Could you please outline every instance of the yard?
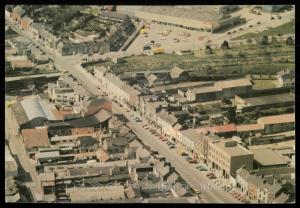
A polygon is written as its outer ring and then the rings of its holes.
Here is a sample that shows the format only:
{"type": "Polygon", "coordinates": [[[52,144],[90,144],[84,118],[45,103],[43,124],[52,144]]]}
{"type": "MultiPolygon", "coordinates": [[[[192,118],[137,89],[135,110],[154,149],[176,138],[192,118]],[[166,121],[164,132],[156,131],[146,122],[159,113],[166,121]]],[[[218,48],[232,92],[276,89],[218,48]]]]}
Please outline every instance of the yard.
{"type": "Polygon", "coordinates": [[[273,79],[267,79],[265,80],[253,80],[254,84],[253,89],[257,90],[262,89],[275,88],[276,86],[275,82],[277,81],[273,79]]]}
{"type": "Polygon", "coordinates": [[[248,33],[238,37],[231,39],[233,40],[237,40],[253,38],[257,38],[261,37],[265,35],[270,36],[276,36],[279,34],[283,35],[286,34],[295,34],[295,23],[293,22],[289,22],[287,23],[282,25],[274,28],[269,28],[271,29],[262,32],[256,33],[248,33]]]}

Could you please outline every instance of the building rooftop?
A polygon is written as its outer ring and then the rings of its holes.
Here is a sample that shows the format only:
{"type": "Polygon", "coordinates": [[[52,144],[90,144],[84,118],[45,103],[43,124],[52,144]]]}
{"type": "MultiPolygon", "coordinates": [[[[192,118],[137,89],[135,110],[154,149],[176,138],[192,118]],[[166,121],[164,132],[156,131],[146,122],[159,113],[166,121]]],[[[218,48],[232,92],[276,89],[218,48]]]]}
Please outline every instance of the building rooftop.
{"type": "Polygon", "coordinates": [[[216,88],[221,89],[221,90],[227,88],[231,88],[245,86],[251,86],[253,85],[250,79],[248,78],[240,78],[242,79],[227,80],[223,81],[219,81],[214,84],[216,88]]]}
{"type": "Polygon", "coordinates": [[[205,127],[201,127],[196,129],[196,131],[200,133],[204,133],[204,134],[208,132],[217,133],[236,132],[235,131],[237,130],[235,124],[227,124],[219,126],[205,127]]]}
{"type": "Polygon", "coordinates": [[[247,104],[248,104],[252,106],[261,105],[275,104],[278,103],[291,102],[295,101],[295,95],[290,93],[282,93],[284,94],[279,94],[263,96],[258,97],[242,98],[246,105],[247,104]]]}
{"type": "Polygon", "coordinates": [[[224,140],[215,141],[211,142],[215,145],[220,149],[228,154],[232,157],[236,156],[249,155],[253,155],[253,153],[249,151],[249,150],[244,147],[241,146],[237,144],[237,142],[232,139],[222,139],[224,140]]]}
{"type": "Polygon", "coordinates": [[[200,6],[188,6],[184,7],[176,6],[145,6],[138,10],[140,11],[157,14],[186,19],[196,20],[201,21],[205,21],[211,23],[215,22],[220,16],[219,10],[219,6],[211,6],[204,5],[200,6]]]}
{"type": "Polygon", "coordinates": [[[253,152],[254,156],[254,160],[258,162],[259,164],[263,166],[280,165],[286,165],[287,163],[287,161],[282,158],[279,153],[273,150],[266,148],[264,149],[252,149],[251,151],[253,152]]]}
{"type": "Polygon", "coordinates": [[[261,123],[265,125],[267,124],[271,124],[284,123],[295,122],[295,113],[291,113],[289,114],[285,114],[272,116],[260,117],[257,121],[257,123],[261,123]]]}
{"type": "Polygon", "coordinates": [[[50,145],[48,136],[48,132],[46,128],[41,128],[43,129],[25,129],[21,130],[21,134],[23,138],[26,150],[27,149],[29,149],[39,147],[47,147],[50,145]]]}
{"type": "Polygon", "coordinates": [[[263,128],[263,126],[258,124],[247,124],[245,125],[237,125],[236,128],[238,132],[249,131],[262,130],[263,128]]]}
{"type": "Polygon", "coordinates": [[[170,114],[169,113],[165,111],[160,111],[162,112],[159,112],[157,116],[159,117],[166,122],[172,126],[174,126],[177,122],[178,121],[176,117],[174,115],[170,114]]]}
{"type": "Polygon", "coordinates": [[[52,111],[52,110],[56,110],[56,109],[55,105],[44,100],[39,100],[34,98],[32,99],[24,99],[20,102],[29,120],[31,120],[35,118],[44,118],[48,120],[56,120],[56,118],[52,111]]]}
{"type": "Polygon", "coordinates": [[[66,188],[66,193],[70,195],[71,202],[92,202],[104,200],[124,199],[125,197],[125,191],[123,186],[119,185],[120,186],[115,186],[95,187],[75,188],[66,188]]]}

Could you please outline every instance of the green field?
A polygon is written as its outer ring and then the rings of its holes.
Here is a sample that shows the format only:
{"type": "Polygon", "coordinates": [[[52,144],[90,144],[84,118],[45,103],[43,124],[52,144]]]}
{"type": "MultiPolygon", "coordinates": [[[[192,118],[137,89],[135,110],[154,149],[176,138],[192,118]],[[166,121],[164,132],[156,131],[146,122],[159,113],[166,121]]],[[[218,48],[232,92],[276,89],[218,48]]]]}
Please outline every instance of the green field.
{"type": "Polygon", "coordinates": [[[254,83],[253,89],[260,90],[258,89],[262,89],[275,88],[276,87],[276,83],[275,85],[276,80],[272,79],[268,80],[254,80],[253,79],[254,83]]]}
{"type": "Polygon", "coordinates": [[[195,51],[195,55],[191,54],[182,56],[174,54],[159,54],[151,56],[145,56],[145,55],[125,57],[117,65],[110,60],[87,67],[88,68],[95,66],[102,66],[106,67],[109,66],[116,72],[122,73],[123,72],[151,71],[160,70],[166,70],[171,69],[174,65],[186,69],[199,69],[191,73],[196,76],[201,76],[206,75],[207,72],[203,69],[210,65],[212,69],[209,73],[218,74],[216,75],[237,73],[252,74],[275,74],[285,68],[294,68],[295,51],[294,47],[283,45],[276,47],[271,45],[262,47],[253,45],[252,46],[246,45],[242,46],[233,46],[228,50],[224,50],[219,48],[213,49],[213,54],[205,54],[205,50],[199,50],[195,51]]]}
{"type": "Polygon", "coordinates": [[[237,40],[253,38],[259,38],[265,35],[270,36],[276,36],[279,34],[283,34],[281,35],[288,34],[294,34],[295,32],[295,23],[293,22],[289,22],[287,23],[282,25],[262,32],[256,33],[247,33],[243,35],[232,39],[233,40],[237,40]]]}

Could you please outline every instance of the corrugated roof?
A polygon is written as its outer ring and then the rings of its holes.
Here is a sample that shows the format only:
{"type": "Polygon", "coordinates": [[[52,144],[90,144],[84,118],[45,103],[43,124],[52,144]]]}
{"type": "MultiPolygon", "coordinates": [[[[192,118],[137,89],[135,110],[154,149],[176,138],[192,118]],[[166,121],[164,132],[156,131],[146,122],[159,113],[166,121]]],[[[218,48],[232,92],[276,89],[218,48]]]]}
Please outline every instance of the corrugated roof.
{"type": "Polygon", "coordinates": [[[40,101],[37,99],[25,99],[21,101],[21,104],[29,120],[31,120],[35,118],[44,118],[48,120],[56,120],[55,116],[51,110],[56,109],[54,105],[49,104],[42,100],[40,101]]]}

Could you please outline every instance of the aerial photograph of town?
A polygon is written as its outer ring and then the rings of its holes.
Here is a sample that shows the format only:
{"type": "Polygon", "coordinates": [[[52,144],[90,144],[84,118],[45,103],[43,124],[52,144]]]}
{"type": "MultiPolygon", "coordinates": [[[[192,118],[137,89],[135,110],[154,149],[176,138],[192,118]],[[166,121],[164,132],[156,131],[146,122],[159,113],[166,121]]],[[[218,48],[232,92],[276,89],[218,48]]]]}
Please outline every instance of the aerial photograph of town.
{"type": "Polygon", "coordinates": [[[127,203],[235,204],[286,204],[295,203],[295,16],[295,5],[91,5],[19,5],[5,5],[5,203],[127,203]]]}

